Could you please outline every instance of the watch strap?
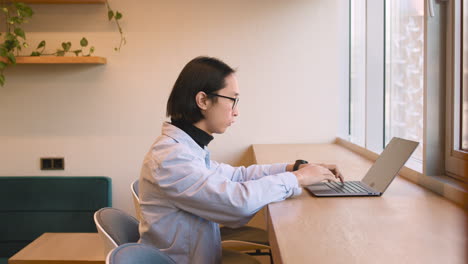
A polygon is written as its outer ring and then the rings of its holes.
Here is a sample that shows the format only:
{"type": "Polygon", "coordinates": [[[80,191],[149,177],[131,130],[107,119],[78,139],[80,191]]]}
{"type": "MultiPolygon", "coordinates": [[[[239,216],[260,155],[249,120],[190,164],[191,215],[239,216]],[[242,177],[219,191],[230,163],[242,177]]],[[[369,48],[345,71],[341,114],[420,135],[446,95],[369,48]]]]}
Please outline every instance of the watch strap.
{"type": "Polygon", "coordinates": [[[304,164],[308,164],[308,161],[299,159],[300,160],[296,160],[293,167],[293,171],[297,171],[298,170],[300,165],[304,164]]]}

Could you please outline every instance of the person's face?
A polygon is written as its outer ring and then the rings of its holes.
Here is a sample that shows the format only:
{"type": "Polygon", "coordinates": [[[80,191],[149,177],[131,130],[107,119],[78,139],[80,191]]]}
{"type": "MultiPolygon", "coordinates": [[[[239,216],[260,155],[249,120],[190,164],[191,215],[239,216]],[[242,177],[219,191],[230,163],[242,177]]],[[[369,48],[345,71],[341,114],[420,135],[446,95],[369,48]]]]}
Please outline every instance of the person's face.
{"type": "Polygon", "coordinates": [[[201,110],[204,116],[203,123],[203,128],[208,134],[216,133],[220,134],[225,132],[225,130],[235,122],[235,119],[239,114],[237,103],[234,107],[234,101],[230,99],[225,97],[235,98],[239,98],[239,89],[238,85],[237,80],[234,74],[231,74],[225,78],[226,87],[213,93],[218,96],[207,97],[206,101],[206,108],[201,110]]]}

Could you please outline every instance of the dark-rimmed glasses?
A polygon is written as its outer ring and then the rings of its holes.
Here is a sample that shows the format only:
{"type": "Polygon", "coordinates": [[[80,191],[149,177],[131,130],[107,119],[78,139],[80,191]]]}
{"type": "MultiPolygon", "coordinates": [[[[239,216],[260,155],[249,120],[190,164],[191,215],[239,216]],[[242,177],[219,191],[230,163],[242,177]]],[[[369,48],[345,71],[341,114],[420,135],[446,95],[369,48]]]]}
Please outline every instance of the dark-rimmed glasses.
{"type": "Polygon", "coordinates": [[[233,98],[235,97],[230,97],[217,94],[211,93],[208,95],[224,98],[229,99],[233,101],[233,104],[232,109],[234,109],[237,105],[239,101],[239,97],[233,98]]]}

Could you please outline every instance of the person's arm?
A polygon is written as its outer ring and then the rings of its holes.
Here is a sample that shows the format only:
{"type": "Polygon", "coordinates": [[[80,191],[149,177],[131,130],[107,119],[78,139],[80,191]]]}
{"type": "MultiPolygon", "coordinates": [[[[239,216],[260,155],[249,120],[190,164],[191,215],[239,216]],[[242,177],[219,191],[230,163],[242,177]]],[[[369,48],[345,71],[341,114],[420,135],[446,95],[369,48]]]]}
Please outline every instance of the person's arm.
{"type": "Polygon", "coordinates": [[[142,174],[157,185],[163,195],[175,206],[183,210],[206,219],[232,227],[240,226],[246,223],[256,212],[269,203],[283,200],[301,192],[296,176],[289,172],[283,172],[275,175],[267,176],[255,181],[235,182],[229,179],[228,175],[223,174],[221,170],[208,170],[203,160],[189,155],[186,150],[171,146],[161,146],[153,151],[153,159],[144,163],[142,174]]]}
{"type": "Polygon", "coordinates": [[[211,166],[218,171],[224,175],[228,176],[232,181],[238,182],[242,182],[259,179],[265,176],[273,175],[282,173],[288,171],[292,171],[286,169],[289,165],[285,163],[272,164],[266,165],[253,165],[246,167],[243,166],[235,167],[223,163],[219,163],[215,161],[211,161],[211,166]]]}
{"type": "MultiPolygon", "coordinates": [[[[223,174],[228,176],[232,181],[241,182],[259,179],[265,176],[273,175],[278,174],[284,172],[293,172],[294,164],[289,164],[283,163],[267,165],[252,165],[246,168],[242,166],[238,167],[233,167],[227,164],[219,163],[211,160],[211,165],[213,166],[223,174]]],[[[334,177],[338,179],[342,182],[344,181],[343,176],[337,166],[333,164],[302,164],[299,166],[299,170],[308,166],[320,166],[326,169],[321,171],[326,174],[331,173],[334,177]]]]}

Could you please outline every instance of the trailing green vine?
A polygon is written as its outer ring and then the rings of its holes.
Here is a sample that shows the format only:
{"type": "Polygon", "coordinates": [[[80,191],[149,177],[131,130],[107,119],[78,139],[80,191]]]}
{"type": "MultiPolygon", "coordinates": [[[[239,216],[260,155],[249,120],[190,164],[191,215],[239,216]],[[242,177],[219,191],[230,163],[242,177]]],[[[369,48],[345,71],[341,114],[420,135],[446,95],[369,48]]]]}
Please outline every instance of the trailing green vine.
{"type": "Polygon", "coordinates": [[[63,42],[61,45],[62,48],[53,53],[44,53],[45,51],[46,43],[44,40],[40,42],[35,51],[32,52],[30,56],[64,56],[68,53],[72,53],[76,55],[77,56],[87,56],[91,56],[94,51],[95,50],[93,46],[90,47],[88,53],[86,54],[83,49],[87,47],[88,43],[87,39],[83,37],[80,42],[80,44],[81,48],[73,50],[71,50],[72,43],[70,42],[63,42]]]}
{"type": "Polygon", "coordinates": [[[123,15],[118,11],[114,11],[110,6],[109,2],[106,0],[106,5],[108,12],[108,17],[109,21],[110,21],[114,20],[118,28],[120,36],[120,41],[119,46],[114,48],[115,51],[120,51],[121,47],[126,44],[126,39],[123,33],[122,27],[121,26],[119,22],[122,19],[123,15]]]}
{"type": "MultiPolygon", "coordinates": [[[[32,18],[34,12],[31,7],[24,3],[18,2],[14,0],[0,0],[1,13],[5,18],[6,32],[0,32],[0,37],[4,40],[0,44],[0,85],[4,87],[5,81],[4,69],[12,65],[16,65],[16,57],[21,56],[64,56],[68,54],[73,54],[76,56],[91,56],[96,49],[92,46],[88,47],[88,41],[84,36],[80,41],[79,48],[72,49],[72,43],[68,41],[62,43],[60,48],[57,48],[55,52],[46,53],[46,41],[42,40],[31,54],[27,55],[21,55],[22,48],[27,48],[30,46],[26,41],[26,34],[21,25],[28,22],[28,19],[32,18]]],[[[121,47],[127,43],[120,23],[123,16],[121,12],[113,10],[110,6],[109,2],[106,0],[107,14],[109,21],[114,21],[117,26],[120,36],[120,41],[118,46],[113,49],[120,52],[121,47]]]]}

